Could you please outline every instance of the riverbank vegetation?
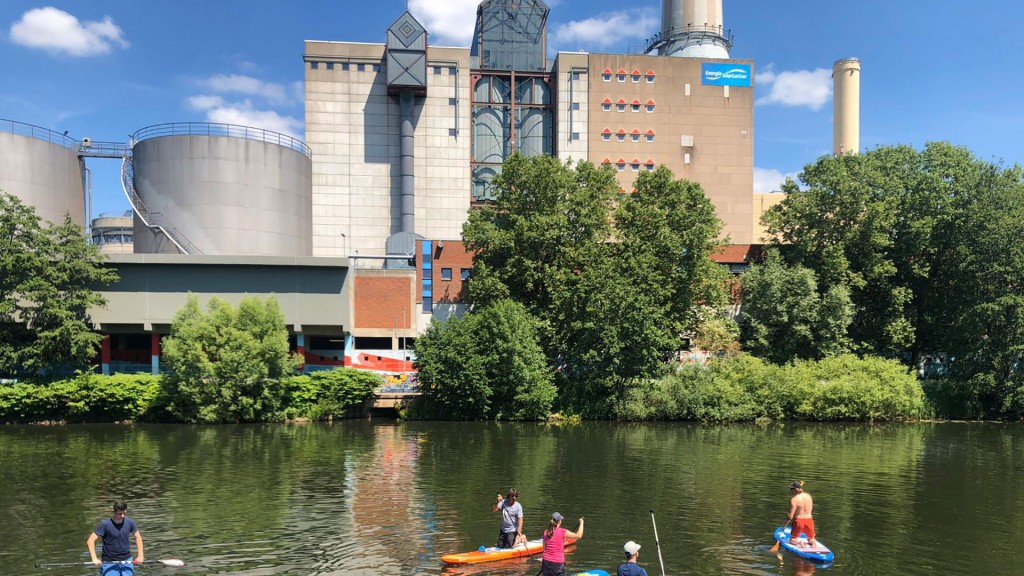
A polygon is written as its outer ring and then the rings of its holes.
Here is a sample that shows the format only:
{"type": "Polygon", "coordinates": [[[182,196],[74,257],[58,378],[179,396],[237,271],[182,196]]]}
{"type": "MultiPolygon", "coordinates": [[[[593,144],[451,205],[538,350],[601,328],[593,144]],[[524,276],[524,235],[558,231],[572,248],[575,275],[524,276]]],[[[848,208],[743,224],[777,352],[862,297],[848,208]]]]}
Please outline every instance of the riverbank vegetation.
{"type": "MultiPolygon", "coordinates": [[[[737,325],[726,315],[727,273],[708,259],[722,228],[699,184],[675,179],[666,168],[638,174],[632,194],[622,194],[612,168],[566,163],[547,157],[511,157],[494,181],[496,202],[471,212],[462,237],[477,257],[466,289],[471,310],[463,320],[434,325],[416,346],[420,364],[446,370],[420,372],[425,395],[436,407],[459,392],[448,376],[473,366],[491,345],[475,341],[469,354],[459,355],[459,341],[446,334],[499,300],[519,303],[534,321],[550,379],[536,379],[536,386],[557,388],[548,410],[591,418],[731,420],[782,419],[833,420],[889,420],[927,417],[1020,418],[1024,413],[1024,344],[1024,245],[1024,180],[1021,169],[980,160],[964,149],[938,142],[919,151],[907,146],[883,147],[858,155],[820,158],[783,187],[788,197],[764,216],[771,239],[766,260],[740,276],[743,307],[737,325]],[[705,368],[680,365],[690,345],[690,357],[711,360],[705,368]]],[[[534,418],[528,414],[485,409],[494,401],[485,385],[475,387],[475,405],[440,413],[448,418],[534,418]]]]}
{"type": "Polygon", "coordinates": [[[168,373],[160,375],[147,374],[102,376],[88,370],[63,380],[36,380],[0,385],[0,422],[104,422],[129,420],[196,423],[267,422],[300,419],[320,420],[360,413],[382,381],[377,374],[346,368],[299,375],[299,358],[290,353],[284,318],[275,298],[244,297],[237,307],[214,297],[203,311],[194,295],[189,297],[187,304],[175,316],[170,333],[163,344],[168,373]]]}

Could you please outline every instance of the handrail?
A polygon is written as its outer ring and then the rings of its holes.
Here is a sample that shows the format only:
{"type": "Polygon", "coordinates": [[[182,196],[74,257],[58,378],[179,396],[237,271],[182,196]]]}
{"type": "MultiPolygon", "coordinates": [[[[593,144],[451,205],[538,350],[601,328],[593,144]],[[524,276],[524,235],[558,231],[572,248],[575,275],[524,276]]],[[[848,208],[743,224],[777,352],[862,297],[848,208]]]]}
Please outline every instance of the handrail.
{"type": "Polygon", "coordinates": [[[122,162],[122,187],[130,204],[145,226],[158,230],[173,243],[181,254],[202,254],[202,252],[177,231],[170,223],[159,224],[152,218],[159,213],[151,213],[135,190],[132,157],[125,155],[122,162]],[[186,244],[189,249],[183,248],[182,243],[186,244]]]}
{"type": "Polygon", "coordinates": [[[302,141],[294,137],[265,129],[229,124],[201,122],[178,122],[154,125],[140,129],[133,134],[133,143],[152,138],[167,136],[188,135],[222,136],[259,141],[281,145],[300,152],[311,158],[311,148],[302,141]]]}
{"type": "Polygon", "coordinates": [[[689,25],[687,26],[677,27],[661,31],[650,38],[646,41],[642,53],[647,54],[665,44],[685,36],[692,35],[703,37],[717,37],[724,41],[726,49],[731,49],[734,41],[734,36],[730,29],[725,29],[721,26],[703,26],[689,25]]]}
{"type": "Polygon", "coordinates": [[[22,136],[25,136],[70,148],[75,147],[78,143],[75,139],[49,129],[29,124],[7,119],[0,119],[0,132],[4,132],[22,136]]]}

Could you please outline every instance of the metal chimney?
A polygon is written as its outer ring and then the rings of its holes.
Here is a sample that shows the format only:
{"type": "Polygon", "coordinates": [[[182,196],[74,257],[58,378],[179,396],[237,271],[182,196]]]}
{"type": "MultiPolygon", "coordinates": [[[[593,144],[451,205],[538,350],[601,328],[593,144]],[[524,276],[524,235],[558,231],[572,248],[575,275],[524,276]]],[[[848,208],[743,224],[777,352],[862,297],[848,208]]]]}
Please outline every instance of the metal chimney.
{"type": "Polygon", "coordinates": [[[696,58],[727,59],[732,45],[732,33],[724,28],[723,0],[663,0],[662,11],[662,31],[650,41],[645,49],[645,54],[657,49],[659,55],[696,58]]]}
{"type": "Polygon", "coordinates": [[[857,154],[859,150],[860,77],[860,61],[856,58],[848,58],[836,61],[833,68],[834,116],[833,122],[834,136],[834,155],[857,154]]]}

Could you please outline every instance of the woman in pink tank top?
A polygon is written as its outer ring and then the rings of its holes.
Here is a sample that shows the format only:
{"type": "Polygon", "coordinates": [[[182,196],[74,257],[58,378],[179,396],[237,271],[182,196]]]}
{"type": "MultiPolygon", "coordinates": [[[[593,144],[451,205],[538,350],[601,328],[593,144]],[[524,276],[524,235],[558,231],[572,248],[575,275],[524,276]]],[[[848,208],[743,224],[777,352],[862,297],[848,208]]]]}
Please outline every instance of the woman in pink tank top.
{"type": "Polygon", "coordinates": [[[559,512],[553,512],[548,528],[543,532],[543,550],[541,572],[542,576],[566,576],[564,548],[567,537],[574,540],[582,538],[584,530],[584,518],[580,517],[578,526],[575,532],[571,532],[561,527],[564,518],[559,512]]]}

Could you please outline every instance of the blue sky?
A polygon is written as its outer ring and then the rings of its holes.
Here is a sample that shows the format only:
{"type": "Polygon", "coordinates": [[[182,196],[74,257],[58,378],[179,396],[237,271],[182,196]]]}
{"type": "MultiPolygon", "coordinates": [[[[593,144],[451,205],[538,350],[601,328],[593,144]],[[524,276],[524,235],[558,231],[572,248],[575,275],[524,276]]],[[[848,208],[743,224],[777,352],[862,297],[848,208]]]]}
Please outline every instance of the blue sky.
{"type": "MultiPolygon", "coordinates": [[[[300,2],[253,0],[107,0],[103,2],[4,0],[0,5],[0,116],[95,140],[126,141],[132,132],[153,124],[181,121],[217,121],[258,126],[303,136],[302,55],[304,39],[383,42],[385,29],[405,10],[405,1],[304,0],[300,2]]],[[[944,139],[969,148],[981,158],[1024,164],[1024,146],[1015,138],[1024,131],[1024,76],[1017,71],[1020,54],[1024,54],[1024,3],[1005,0],[860,0],[842,3],[825,0],[724,0],[726,26],[736,34],[732,57],[755,59],[758,79],[755,119],[755,190],[771,190],[781,178],[832,149],[831,65],[837,58],[860,57],[862,64],[861,147],[900,143],[918,145],[944,139]]],[[[660,1],[558,0],[553,2],[548,28],[550,49],[619,52],[637,47],[660,27],[660,1]]],[[[410,0],[409,7],[431,33],[432,45],[468,45],[477,0],[410,0]]],[[[129,208],[120,190],[117,161],[90,161],[94,174],[94,214],[129,208]]]]}

